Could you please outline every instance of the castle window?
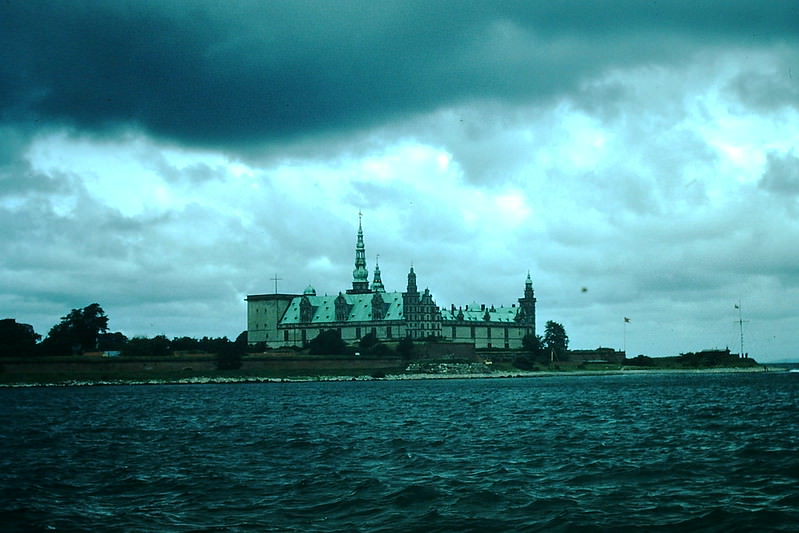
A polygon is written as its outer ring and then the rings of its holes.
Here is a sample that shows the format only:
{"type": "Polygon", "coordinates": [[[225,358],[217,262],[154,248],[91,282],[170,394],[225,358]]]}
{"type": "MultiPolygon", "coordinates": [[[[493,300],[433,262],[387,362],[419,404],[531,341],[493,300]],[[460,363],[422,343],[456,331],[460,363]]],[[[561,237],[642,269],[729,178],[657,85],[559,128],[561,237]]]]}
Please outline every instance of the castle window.
{"type": "Polygon", "coordinates": [[[355,334],[356,338],[360,338],[361,336],[361,329],[360,327],[356,327],[355,334]]]}
{"type": "Polygon", "coordinates": [[[471,326],[470,329],[471,338],[474,339],[475,339],[476,335],[475,326],[471,326]]]}
{"type": "Polygon", "coordinates": [[[453,339],[456,337],[456,328],[457,327],[453,326],[451,328],[451,335],[453,339]]]}
{"type": "Polygon", "coordinates": [[[287,342],[289,341],[289,334],[288,330],[284,330],[284,341],[287,342]]]}
{"type": "Polygon", "coordinates": [[[391,326],[388,326],[386,329],[386,334],[387,338],[392,338],[392,330],[391,326]]]}

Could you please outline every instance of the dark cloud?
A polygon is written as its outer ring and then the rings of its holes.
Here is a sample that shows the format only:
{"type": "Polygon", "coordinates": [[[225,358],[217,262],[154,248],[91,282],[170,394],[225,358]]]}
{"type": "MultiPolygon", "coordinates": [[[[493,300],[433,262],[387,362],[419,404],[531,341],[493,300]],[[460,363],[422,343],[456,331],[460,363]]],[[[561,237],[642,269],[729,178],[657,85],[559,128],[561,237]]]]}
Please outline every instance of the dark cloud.
{"type": "Polygon", "coordinates": [[[770,43],[797,39],[795,4],[789,1],[763,3],[714,1],[692,4],[677,2],[585,2],[579,3],[479,2],[212,2],[55,2],[10,0],[0,5],[0,115],[6,120],[56,122],[96,131],[128,124],[144,128],[152,134],[198,144],[233,144],[294,137],[376,124],[389,119],[475,99],[541,99],[576,88],[581,80],[611,66],[663,59],[681,60],[693,47],[737,42],[770,43]]]}
{"type": "Polygon", "coordinates": [[[795,330],[799,256],[787,243],[799,240],[795,138],[797,20],[793,2],[544,2],[221,2],[212,1],[58,2],[6,0],[0,8],[0,309],[44,332],[71,308],[99,301],[112,318],[112,328],[129,334],[235,335],[244,327],[244,295],[273,291],[272,276],[281,276],[280,291],[301,291],[309,282],[322,293],[345,289],[351,280],[358,209],[363,209],[369,269],[378,253],[384,281],[389,290],[403,290],[410,262],[439,305],[508,304],[520,295],[527,270],[533,274],[542,318],[564,322],[577,348],[612,343],[622,316],[632,316],[631,346],[637,331],[659,332],[641,348],[653,356],[713,346],[716,328],[740,298],[762,334],[795,330]],[[788,316],[765,325],[760,317],[788,316]]]}
{"type": "Polygon", "coordinates": [[[748,108],[767,112],[777,110],[782,107],[795,107],[799,105],[799,55],[793,50],[785,50],[777,54],[771,65],[762,65],[762,58],[755,54],[751,55],[752,66],[729,83],[728,90],[736,96],[748,108]]]}
{"type": "Polygon", "coordinates": [[[760,186],[767,191],[779,195],[783,195],[789,199],[799,197],[799,159],[792,150],[791,152],[783,155],[772,153],[768,154],[766,168],[760,182],[760,186]]]}

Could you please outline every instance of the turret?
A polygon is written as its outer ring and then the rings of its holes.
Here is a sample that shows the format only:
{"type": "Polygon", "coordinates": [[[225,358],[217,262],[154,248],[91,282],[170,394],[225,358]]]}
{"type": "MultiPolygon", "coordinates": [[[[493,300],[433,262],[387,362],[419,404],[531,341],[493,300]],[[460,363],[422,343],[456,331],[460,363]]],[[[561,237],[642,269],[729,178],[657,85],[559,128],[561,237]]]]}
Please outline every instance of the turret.
{"type": "Polygon", "coordinates": [[[410,294],[414,294],[418,293],[416,278],[416,275],[414,271],[413,266],[411,266],[408,276],[408,280],[406,292],[410,294]]]}
{"type": "Polygon", "coordinates": [[[374,277],[371,289],[373,293],[374,292],[379,293],[384,293],[385,289],[381,278],[381,274],[378,261],[379,261],[379,255],[376,259],[376,264],[374,272],[374,277]]]}
{"type": "Polygon", "coordinates": [[[535,336],[535,306],[536,300],[529,271],[528,272],[525,282],[524,296],[518,300],[520,309],[517,318],[518,321],[526,326],[530,329],[529,333],[535,336]]]}

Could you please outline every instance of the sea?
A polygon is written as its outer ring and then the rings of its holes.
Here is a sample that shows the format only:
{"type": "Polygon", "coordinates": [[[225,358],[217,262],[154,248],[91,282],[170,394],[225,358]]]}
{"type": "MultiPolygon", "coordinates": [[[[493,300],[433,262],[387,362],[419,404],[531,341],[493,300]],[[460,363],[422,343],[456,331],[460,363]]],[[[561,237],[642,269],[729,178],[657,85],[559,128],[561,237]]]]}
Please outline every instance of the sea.
{"type": "Polygon", "coordinates": [[[700,531],[799,531],[799,373],[763,372],[759,373],[672,373],[524,378],[342,381],[230,384],[142,385],[0,388],[0,529],[4,531],[259,531],[301,532],[700,531]]]}

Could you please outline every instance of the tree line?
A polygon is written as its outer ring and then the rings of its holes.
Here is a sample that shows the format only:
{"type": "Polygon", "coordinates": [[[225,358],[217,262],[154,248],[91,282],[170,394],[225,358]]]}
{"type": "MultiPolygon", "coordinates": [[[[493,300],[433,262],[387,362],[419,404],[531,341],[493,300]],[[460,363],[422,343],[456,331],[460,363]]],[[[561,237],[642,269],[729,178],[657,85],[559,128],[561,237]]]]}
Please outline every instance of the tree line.
{"type": "Polygon", "coordinates": [[[220,367],[237,368],[240,364],[240,357],[247,350],[247,335],[244,331],[232,342],[226,337],[197,339],[189,337],[177,337],[170,339],[163,335],[148,337],[140,336],[129,338],[120,332],[110,332],[108,326],[109,318],[99,304],[93,303],[81,309],[73,309],[52,327],[44,339],[29,324],[17,323],[15,319],[9,318],[0,320],[0,357],[56,356],[79,355],[89,352],[106,352],[129,356],[167,356],[177,352],[210,353],[218,355],[220,367]]]}

